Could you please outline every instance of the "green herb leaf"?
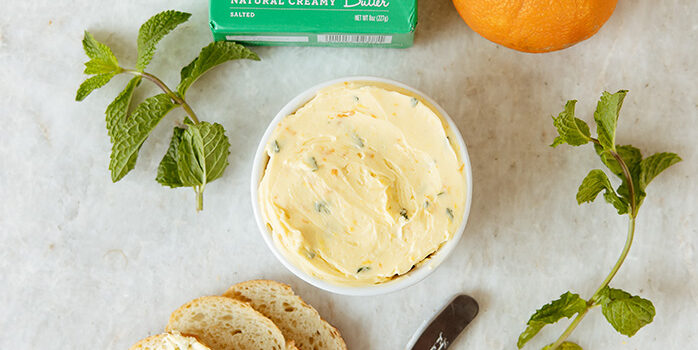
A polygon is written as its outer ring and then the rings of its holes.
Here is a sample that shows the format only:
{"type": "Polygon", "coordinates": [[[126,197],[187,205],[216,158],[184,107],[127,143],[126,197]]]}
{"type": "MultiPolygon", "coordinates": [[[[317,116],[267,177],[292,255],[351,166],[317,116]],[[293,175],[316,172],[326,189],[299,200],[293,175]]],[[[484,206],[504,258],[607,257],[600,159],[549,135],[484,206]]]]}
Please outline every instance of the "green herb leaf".
{"type": "MultiPolygon", "coordinates": [[[[556,349],[561,350],[583,350],[582,347],[574,343],[568,341],[564,341],[566,342],[561,343],[559,347],[556,349]]],[[[547,350],[551,349],[553,344],[548,345],[546,346],[541,350],[547,350]]]]}
{"type": "Polygon", "coordinates": [[[567,292],[558,299],[544,306],[533,314],[527,323],[528,327],[519,337],[517,344],[519,350],[542,329],[545,325],[555,323],[564,317],[569,318],[580,312],[584,311],[587,307],[586,301],[580,298],[578,294],[567,292]]]}
{"type": "Polygon", "coordinates": [[[228,164],[228,159],[230,144],[224,130],[223,126],[217,123],[211,124],[207,122],[201,122],[197,124],[190,125],[182,135],[178,148],[177,166],[180,180],[183,185],[192,187],[203,186],[221,176],[228,164]]]}
{"type": "Polygon", "coordinates": [[[116,182],[121,179],[134,168],[138,153],[143,143],[147,138],[149,134],[166,114],[177,106],[172,101],[170,97],[165,94],[160,94],[149,98],[139,105],[129,117],[122,124],[116,131],[114,135],[114,143],[112,147],[111,161],[109,167],[111,171],[112,181],[116,182]]]}
{"type": "Polygon", "coordinates": [[[135,87],[140,83],[141,79],[140,77],[134,77],[129,82],[125,88],[106,109],[106,125],[109,137],[112,144],[115,142],[115,138],[117,131],[122,125],[122,124],[127,118],[129,107],[131,102],[135,87]]]}
{"type": "Polygon", "coordinates": [[[662,153],[658,153],[644,159],[640,163],[640,168],[639,185],[640,189],[645,190],[648,185],[656,176],[669,167],[683,160],[675,153],[670,153],[664,152],[662,153]]]}
{"type": "Polygon", "coordinates": [[[319,166],[315,158],[316,157],[310,157],[308,160],[308,162],[312,172],[315,172],[319,170],[319,166]]]}
{"type": "Polygon", "coordinates": [[[593,201],[601,191],[605,190],[604,198],[617,209],[618,213],[622,215],[628,212],[628,205],[627,201],[616,194],[606,174],[601,170],[596,169],[591,171],[585,178],[579,188],[576,197],[578,204],[580,204],[593,201]]]}
{"type": "MultiPolygon", "coordinates": [[[[639,186],[640,164],[642,157],[640,150],[630,145],[616,145],[616,152],[627,166],[635,189],[635,204],[636,208],[640,207],[645,197],[645,191],[639,186]]],[[[615,158],[611,155],[610,151],[605,149],[600,144],[594,144],[595,150],[604,164],[623,182],[618,188],[617,192],[621,197],[629,206],[630,200],[629,187],[621,166],[615,158]]]]}
{"type": "Polygon", "coordinates": [[[642,327],[652,322],[655,315],[655,309],[651,301],[642,298],[638,296],[632,296],[628,293],[624,291],[606,286],[600,295],[599,302],[602,306],[602,313],[610,324],[620,333],[630,337],[634,335],[642,327]]]}
{"type": "Polygon", "coordinates": [[[359,135],[354,132],[352,134],[352,138],[354,142],[359,148],[363,148],[365,146],[363,141],[359,135]]]}
{"type": "Polygon", "coordinates": [[[177,90],[180,96],[184,97],[189,87],[201,76],[207,71],[220,64],[231,60],[240,59],[246,59],[259,60],[259,57],[253,52],[241,45],[233,42],[223,41],[218,41],[210,44],[202,49],[198,57],[196,58],[188,65],[181,70],[181,81],[178,86],[177,90]]]}
{"type": "Polygon", "coordinates": [[[540,330],[547,324],[543,322],[532,321],[527,322],[527,328],[520,335],[517,342],[517,347],[520,349],[529,341],[536,335],[540,332],[540,330]]]}
{"type": "Polygon", "coordinates": [[[156,50],[156,46],[161,39],[179,25],[185,22],[190,18],[191,14],[172,10],[168,10],[155,15],[145,22],[140,28],[137,41],[138,45],[138,55],[136,69],[142,72],[151,61],[156,50]]]}
{"type": "Polygon", "coordinates": [[[596,299],[595,298],[595,303],[602,305],[605,305],[613,300],[630,298],[632,295],[620,289],[610,288],[609,286],[605,286],[598,295],[596,299]]]}
{"type": "Polygon", "coordinates": [[[76,97],[76,101],[81,101],[85,99],[91,92],[106,85],[117,73],[105,73],[90,77],[81,84],[77,92],[76,97]]]}
{"type": "Polygon", "coordinates": [[[402,208],[400,212],[400,216],[404,218],[405,220],[409,220],[408,214],[406,209],[404,208],[402,208]]]}
{"type": "MultiPolygon", "coordinates": [[[[635,202],[636,210],[639,210],[646,196],[646,189],[649,183],[660,173],[672,165],[677,163],[682,160],[679,156],[674,153],[663,152],[655,154],[647,158],[639,160],[633,157],[633,161],[628,166],[634,186],[635,194],[635,202]]],[[[624,180],[617,190],[617,193],[623,197],[628,202],[630,201],[629,188],[627,181],[624,180]]]]}
{"type": "MultiPolygon", "coordinates": [[[[630,170],[638,166],[642,159],[642,155],[640,150],[630,145],[616,145],[616,152],[626,164],[630,170]]],[[[594,144],[595,149],[602,161],[608,168],[612,172],[621,179],[625,179],[621,166],[613,156],[600,145],[594,144]]]]}
{"type": "Polygon", "coordinates": [[[318,201],[314,203],[314,207],[317,212],[327,214],[331,214],[331,212],[327,203],[326,202],[318,201]]]}
{"type": "Polygon", "coordinates": [[[307,258],[312,260],[313,259],[316,257],[316,253],[311,250],[310,250],[307,248],[305,248],[304,250],[307,258]]]}
{"type": "Polygon", "coordinates": [[[596,111],[594,113],[594,119],[597,125],[597,132],[599,142],[604,149],[615,150],[615,138],[618,116],[627,92],[627,90],[621,90],[614,94],[611,94],[604,91],[597,105],[596,111]]]}
{"type": "Polygon", "coordinates": [[[450,221],[452,221],[454,218],[454,213],[452,209],[450,208],[446,208],[446,213],[448,216],[450,221]]]}
{"type": "Polygon", "coordinates": [[[618,196],[611,188],[604,193],[604,198],[608,204],[613,205],[619,215],[623,215],[629,213],[629,204],[627,200],[623,198],[618,196]]]}
{"type": "Polygon", "coordinates": [[[555,139],[551,145],[552,148],[565,143],[574,146],[578,146],[588,143],[591,139],[589,127],[584,121],[575,117],[575,110],[576,100],[571,100],[566,103],[563,113],[562,111],[557,117],[553,117],[553,123],[557,130],[559,135],[555,139]]]}
{"type": "Polygon", "coordinates": [[[168,186],[172,188],[180,187],[184,186],[181,181],[179,175],[177,163],[178,155],[178,148],[183,134],[186,129],[175,126],[169,147],[165,155],[158,166],[156,181],[164,186],[168,186]]]}
{"type": "Polygon", "coordinates": [[[87,74],[95,74],[118,73],[121,69],[116,58],[109,47],[97,41],[89,32],[85,31],[83,40],[82,42],[85,53],[91,60],[85,63],[86,67],[84,73],[87,74]]]}

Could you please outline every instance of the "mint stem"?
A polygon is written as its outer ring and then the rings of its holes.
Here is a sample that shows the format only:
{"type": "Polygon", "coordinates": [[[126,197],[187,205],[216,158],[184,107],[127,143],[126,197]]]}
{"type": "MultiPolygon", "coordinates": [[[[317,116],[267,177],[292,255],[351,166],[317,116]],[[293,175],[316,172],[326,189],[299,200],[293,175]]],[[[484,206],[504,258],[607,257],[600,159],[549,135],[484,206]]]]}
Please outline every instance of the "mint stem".
{"type": "Polygon", "coordinates": [[[594,294],[590,300],[595,304],[599,296],[602,291],[610,282],[614,278],[620,267],[623,263],[628,254],[629,250],[631,247],[634,236],[635,226],[636,221],[634,217],[630,217],[628,226],[628,230],[625,245],[621,254],[617,261],[612,270],[594,294]]]}
{"type": "MultiPolygon", "coordinates": [[[[163,90],[174,102],[182,107],[195,124],[199,124],[199,120],[194,112],[185,100],[177,94],[172,91],[164,82],[152,74],[131,69],[119,68],[123,71],[138,76],[142,77],[152,82],[163,90]]],[[[196,195],[196,209],[198,213],[203,210],[203,194],[204,186],[198,186],[194,188],[196,195]]]]}
{"type": "MultiPolygon", "coordinates": [[[[584,311],[580,312],[572,322],[557,340],[548,350],[555,350],[565,341],[585,316],[589,309],[597,305],[599,296],[603,289],[608,286],[611,281],[615,276],[626,258],[632,245],[635,229],[637,210],[635,203],[635,196],[634,185],[627,165],[619,155],[618,153],[612,150],[607,151],[614,157],[621,167],[629,188],[630,206],[628,229],[625,245],[620,256],[609,274],[587,303],[587,307],[584,311]]],[[[591,138],[592,141],[599,144],[597,139],[591,138]]]]}
{"type": "Polygon", "coordinates": [[[184,99],[172,91],[165,83],[155,76],[149,73],[137,71],[138,70],[126,69],[122,68],[122,70],[131,74],[142,77],[152,82],[162,89],[174,102],[182,106],[186,113],[187,113],[194,123],[198,124],[199,120],[196,115],[192,109],[184,99]]]}
{"type": "Polygon", "coordinates": [[[558,339],[550,348],[549,350],[555,350],[564,342],[578,325],[584,317],[589,309],[597,305],[598,298],[603,289],[608,286],[610,282],[615,276],[627,256],[634,237],[635,225],[635,218],[631,216],[629,222],[626,242],[622,252],[612,270],[587,303],[587,308],[583,311],[579,313],[573,321],[558,339]]]}
{"type": "Polygon", "coordinates": [[[203,210],[203,188],[198,186],[196,188],[195,186],[196,198],[196,208],[197,212],[199,212],[203,210]]]}

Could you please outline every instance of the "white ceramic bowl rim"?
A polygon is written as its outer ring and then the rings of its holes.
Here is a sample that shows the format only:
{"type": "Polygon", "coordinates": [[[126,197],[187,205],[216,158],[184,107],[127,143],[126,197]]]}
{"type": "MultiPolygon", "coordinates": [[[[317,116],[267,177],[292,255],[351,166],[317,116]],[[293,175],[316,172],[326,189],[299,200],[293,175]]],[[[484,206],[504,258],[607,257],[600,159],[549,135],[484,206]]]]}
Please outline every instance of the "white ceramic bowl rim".
{"type": "Polygon", "coordinates": [[[435,270],[450,254],[456,247],[463,234],[468,218],[472,200],[472,170],[466,146],[461,133],[452,119],[436,102],[420,91],[399,82],[389,79],[367,76],[356,76],[335,79],[314,86],[301,93],[290,101],[282,108],[271,122],[262,137],[254,157],[251,178],[251,196],[253,210],[256,222],[265,243],[280,262],[289,270],[298,277],[316,287],[333,293],[354,296],[366,296],[390,293],[413,285],[422,280],[435,270]],[[466,201],[461,224],[452,237],[424,263],[414,268],[409,272],[394,280],[374,285],[362,286],[346,286],[330,283],[310,275],[291,263],[277,248],[261,214],[261,210],[258,199],[258,186],[266,167],[266,146],[271,135],[282,119],[294,113],[312,99],[320,89],[344,82],[374,82],[388,84],[411,92],[419,96],[431,104],[448,124],[458,144],[466,178],[466,201]]]}

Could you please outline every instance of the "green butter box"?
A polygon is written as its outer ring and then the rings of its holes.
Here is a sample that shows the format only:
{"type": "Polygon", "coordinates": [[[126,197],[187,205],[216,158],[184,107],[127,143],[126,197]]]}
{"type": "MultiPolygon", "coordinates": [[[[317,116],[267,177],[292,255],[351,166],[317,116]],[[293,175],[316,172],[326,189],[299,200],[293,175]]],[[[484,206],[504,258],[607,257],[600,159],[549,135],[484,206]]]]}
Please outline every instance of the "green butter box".
{"type": "Polygon", "coordinates": [[[366,47],[406,48],[412,45],[417,18],[417,0],[210,0],[209,14],[211,30],[215,41],[228,40],[255,45],[366,47]]]}

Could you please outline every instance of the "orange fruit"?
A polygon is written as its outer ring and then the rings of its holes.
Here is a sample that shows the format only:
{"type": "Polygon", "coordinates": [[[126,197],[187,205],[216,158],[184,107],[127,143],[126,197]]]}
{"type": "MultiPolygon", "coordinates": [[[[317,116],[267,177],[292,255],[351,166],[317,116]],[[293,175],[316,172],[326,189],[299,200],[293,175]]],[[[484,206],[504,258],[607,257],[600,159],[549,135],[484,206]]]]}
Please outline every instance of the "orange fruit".
{"type": "Polygon", "coordinates": [[[555,51],[569,47],[594,35],[610,17],[616,6],[617,0],[452,0],[455,6],[461,16],[472,29],[487,39],[499,44],[515,50],[535,53],[555,51]]]}

